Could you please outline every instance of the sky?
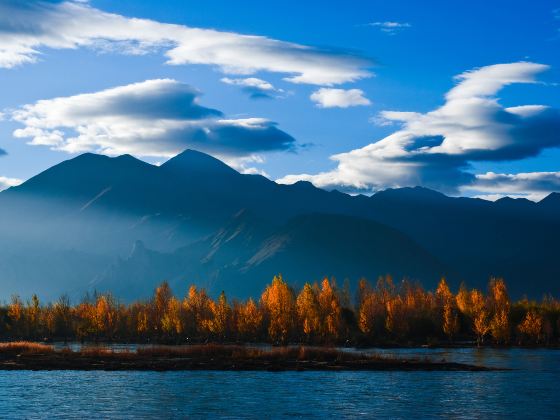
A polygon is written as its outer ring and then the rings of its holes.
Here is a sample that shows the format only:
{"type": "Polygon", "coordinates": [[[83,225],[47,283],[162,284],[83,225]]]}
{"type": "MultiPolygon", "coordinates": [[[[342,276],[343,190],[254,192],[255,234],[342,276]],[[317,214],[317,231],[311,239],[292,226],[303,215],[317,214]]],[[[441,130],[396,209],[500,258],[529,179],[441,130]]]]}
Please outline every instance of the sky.
{"type": "Polygon", "coordinates": [[[275,4],[253,1],[128,0],[54,1],[0,0],[0,189],[20,183],[55,164],[87,151],[114,156],[127,153],[157,165],[187,148],[208,152],[244,173],[259,173],[284,184],[306,179],[321,188],[368,194],[382,189],[421,185],[450,195],[474,196],[493,200],[507,195],[539,200],[552,191],[560,191],[560,1],[552,1],[343,1],[286,1],[275,4]]]}

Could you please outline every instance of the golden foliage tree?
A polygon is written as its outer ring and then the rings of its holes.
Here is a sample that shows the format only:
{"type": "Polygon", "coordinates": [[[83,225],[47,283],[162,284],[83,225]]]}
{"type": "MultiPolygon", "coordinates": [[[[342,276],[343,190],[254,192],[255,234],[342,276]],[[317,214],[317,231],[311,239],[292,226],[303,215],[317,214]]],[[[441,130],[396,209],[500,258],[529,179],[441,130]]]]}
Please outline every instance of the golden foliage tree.
{"type": "Polygon", "coordinates": [[[470,319],[472,316],[472,308],[471,295],[463,281],[460,286],[459,290],[456,296],[456,304],[459,311],[470,319]]]}
{"type": "Polygon", "coordinates": [[[165,280],[161,285],[157,287],[154,294],[153,303],[153,309],[151,315],[151,321],[152,327],[156,329],[160,335],[163,335],[164,329],[162,323],[168,309],[169,303],[173,295],[173,294],[169,285],[165,280]]]}
{"type": "Polygon", "coordinates": [[[543,317],[534,310],[529,310],[526,315],[522,322],[518,327],[519,332],[528,338],[531,342],[535,343],[539,343],[541,341],[542,337],[544,322],[543,317]]]}
{"type": "Polygon", "coordinates": [[[389,340],[418,343],[429,342],[444,332],[451,340],[458,335],[474,337],[480,346],[490,332],[496,343],[508,344],[513,324],[520,341],[542,344],[558,339],[560,330],[560,301],[546,295],[540,303],[527,299],[511,304],[503,279],[492,279],[486,296],[475,288],[469,292],[463,284],[455,297],[444,279],[440,282],[435,292],[426,291],[417,283],[404,280],[396,286],[390,277],[381,277],[373,289],[366,280],[359,281],[355,309],[350,307],[348,291],[341,293],[334,283],[325,278],[320,284],[306,284],[297,296],[281,276],[276,276],[263,293],[258,304],[252,299],[230,305],[224,292],[214,300],[203,290],[192,286],[183,301],[174,296],[168,284],[164,282],[154,290],[151,300],[121,304],[109,294],[86,295],[78,305],[71,306],[67,295],[48,305],[42,305],[36,295],[24,304],[17,295],[7,304],[0,306],[0,340],[49,338],[53,339],[104,340],[134,342],[176,342],[218,340],[268,341],[275,343],[284,343],[294,339],[312,343],[372,342],[389,340]]]}
{"type": "Polygon", "coordinates": [[[239,305],[236,320],[237,329],[242,338],[252,341],[256,341],[262,328],[263,318],[262,312],[252,298],[249,298],[245,304],[239,305]]]}
{"type": "Polygon", "coordinates": [[[228,303],[224,291],[222,291],[219,297],[217,302],[210,301],[210,305],[213,317],[210,326],[210,331],[218,337],[219,339],[224,340],[229,332],[231,319],[231,308],[228,303]]]}
{"type": "Polygon", "coordinates": [[[393,334],[400,339],[404,338],[409,333],[409,317],[407,311],[407,306],[402,297],[400,296],[396,296],[386,302],[386,311],[387,315],[385,324],[387,331],[393,334]]]}
{"type": "Polygon", "coordinates": [[[442,329],[445,335],[451,340],[459,332],[459,323],[456,305],[456,301],[444,277],[442,278],[436,290],[436,296],[441,314],[442,324],[442,329]]]}
{"type": "Polygon", "coordinates": [[[161,320],[161,325],[162,331],[166,336],[171,338],[176,337],[182,334],[184,328],[183,324],[182,313],[182,308],[181,304],[178,299],[173,296],[167,301],[167,307],[165,308],[163,316],[161,320]]]}
{"type": "Polygon", "coordinates": [[[451,300],[444,303],[443,314],[443,332],[447,335],[450,340],[452,340],[454,336],[458,333],[459,329],[459,322],[457,313],[453,305],[453,301],[451,300]]]}
{"type": "Polygon", "coordinates": [[[318,333],[320,329],[320,311],[318,298],[312,286],[308,283],[306,283],[297,298],[296,303],[299,322],[307,341],[309,341],[313,335],[318,333]]]}
{"type": "Polygon", "coordinates": [[[19,295],[13,295],[10,303],[8,307],[8,315],[11,321],[11,328],[13,336],[19,337],[23,334],[24,330],[24,308],[23,303],[19,295]]]}
{"type": "Polygon", "coordinates": [[[267,315],[268,325],[268,330],[269,338],[274,342],[286,343],[294,330],[295,324],[296,307],[294,293],[280,275],[274,277],[271,285],[267,286],[261,297],[262,306],[267,315]]]}
{"type": "Polygon", "coordinates": [[[473,324],[472,327],[477,339],[477,345],[479,346],[483,344],[485,336],[487,335],[490,330],[489,314],[486,305],[484,295],[480,291],[473,289],[470,293],[470,299],[472,319],[473,324]]]}
{"type": "Polygon", "coordinates": [[[500,277],[499,279],[491,279],[489,287],[490,291],[490,300],[493,311],[493,316],[490,323],[490,329],[492,336],[497,343],[508,343],[510,336],[510,324],[509,320],[510,302],[505,283],[500,277]]]}
{"type": "Polygon", "coordinates": [[[191,286],[189,290],[188,296],[184,301],[183,305],[187,313],[187,317],[192,321],[191,329],[194,334],[202,335],[208,333],[212,322],[213,314],[211,306],[211,300],[204,289],[198,290],[195,286],[191,286]]]}
{"type": "Polygon", "coordinates": [[[30,302],[28,302],[27,309],[28,324],[26,334],[31,337],[35,339],[40,337],[41,333],[41,307],[39,299],[37,295],[33,294],[30,302]]]}
{"type": "Polygon", "coordinates": [[[112,339],[116,331],[118,320],[118,309],[117,309],[113,298],[109,295],[100,295],[97,299],[95,307],[95,330],[97,334],[105,336],[107,338],[112,339]]]}
{"type": "Polygon", "coordinates": [[[363,296],[359,309],[359,329],[365,334],[371,337],[376,333],[380,333],[384,323],[385,315],[385,306],[374,293],[370,293],[363,296]]]}
{"type": "Polygon", "coordinates": [[[341,308],[340,301],[335,289],[329,280],[326,277],[321,284],[321,290],[318,297],[319,307],[321,315],[322,325],[322,334],[325,339],[335,340],[339,337],[340,327],[341,308]]]}

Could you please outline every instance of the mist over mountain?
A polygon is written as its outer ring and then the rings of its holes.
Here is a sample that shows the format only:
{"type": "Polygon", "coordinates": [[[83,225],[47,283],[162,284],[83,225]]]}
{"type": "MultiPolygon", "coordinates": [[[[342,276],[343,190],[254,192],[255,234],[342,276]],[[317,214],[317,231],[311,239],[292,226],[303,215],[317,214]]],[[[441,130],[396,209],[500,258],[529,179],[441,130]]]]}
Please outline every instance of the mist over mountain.
{"type": "Polygon", "coordinates": [[[470,198],[453,198],[421,187],[384,190],[368,198],[318,189],[306,181],[282,186],[261,176],[241,174],[213,157],[196,151],[187,150],[158,167],[126,155],[113,158],[92,154],[85,154],[55,166],[20,185],[0,193],[0,244],[4,251],[0,257],[0,297],[7,298],[14,292],[26,297],[35,292],[45,299],[53,299],[68,291],[75,299],[88,290],[111,291],[120,298],[129,300],[148,296],[159,282],[168,279],[177,292],[184,292],[190,282],[206,287],[214,294],[223,290],[235,297],[258,296],[274,274],[282,273],[289,283],[297,285],[335,275],[340,285],[347,277],[353,287],[362,275],[374,281],[378,275],[392,274],[396,279],[407,277],[432,288],[444,274],[455,287],[463,280],[470,286],[484,288],[490,276],[505,276],[513,296],[560,292],[560,267],[556,262],[560,229],[560,194],[554,193],[537,203],[521,199],[503,199],[493,202],[470,198]]]}

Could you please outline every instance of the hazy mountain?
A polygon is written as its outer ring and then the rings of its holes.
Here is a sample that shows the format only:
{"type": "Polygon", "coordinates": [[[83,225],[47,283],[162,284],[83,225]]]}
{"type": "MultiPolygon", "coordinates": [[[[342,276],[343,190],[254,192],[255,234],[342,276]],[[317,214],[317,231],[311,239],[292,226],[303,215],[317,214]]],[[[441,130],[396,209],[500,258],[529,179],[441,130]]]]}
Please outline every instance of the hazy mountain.
{"type": "Polygon", "coordinates": [[[341,285],[345,278],[352,280],[353,285],[361,276],[373,279],[386,274],[420,280],[433,288],[440,276],[450,272],[443,264],[402,233],[373,221],[341,215],[309,214],[298,216],[276,229],[246,212],[242,212],[234,217],[225,227],[206,239],[178,250],[172,254],[162,254],[148,250],[136,244],[135,249],[128,258],[121,260],[99,278],[95,287],[101,290],[111,289],[128,298],[131,290],[147,297],[153,290],[143,288],[145,284],[153,285],[156,279],[166,278],[174,289],[184,292],[190,282],[205,286],[214,295],[225,289],[235,297],[258,296],[274,275],[281,273],[295,286],[301,286],[307,281],[319,281],[326,276],[338,278],[341,285]]]}
{"type": "Polygon", "coordinates": [[[203,284],[213,291],[224,289],[234,296],[258,293],[275,273],[281,272],[294,284],[334,275],[341,281],[347,276],[354,284],[360,276],[375,277],[389,272],[398,278],[407,276],[432,286],[440,275],[447,275],[455,286],[463,279],[470,285],[484,287],[490,275],[504,275],[514,295],[525,293],[535,297],[545,292],[560,293],[560,267],[555,261],[560,231],[560,194],[554,193],[538,203],[520,199],[504,199],[493,202],[468,198],[452,198],[424,188],[389,189],[368,197],[324,191],[306,182],[289,185],[279,185],[259,175],[243,175],[216,159],[203,153],[188,150],[157,167],[127,155],[114,158],[92,154],[85,154],[52,167],[21,185],[0,193],[0,295],[5,298],[16,291],[26,296],[35,291],[50,299],[67,290],[77,295],[88,289],[110,290],[125,298],[147,295],[160,280],[169,279],[175,287],[184,289],[189,281],[203,284]]]}

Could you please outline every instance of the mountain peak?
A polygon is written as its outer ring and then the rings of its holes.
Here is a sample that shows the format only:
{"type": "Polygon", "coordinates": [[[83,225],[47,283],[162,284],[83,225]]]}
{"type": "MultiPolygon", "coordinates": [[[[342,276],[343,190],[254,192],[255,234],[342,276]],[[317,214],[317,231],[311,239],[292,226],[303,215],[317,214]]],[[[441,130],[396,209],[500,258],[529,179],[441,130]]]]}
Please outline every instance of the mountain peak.
{"type": "Polygon", "coordinates": [[[311,182],[302,180],[300,180],[291,185],[294,187],[303,190],[315,190],[317,189],[311,182]]]}
{"type": "Polygon", "coordinates": [[[427,188],[419,186],[413,187],[391,188],[378,192],[371,196],[371,198],[376,199],[380,199],[386,197],[390,197],[394,199],[410,199],[426,201],[439,200],[444,199],[448,197],[441,193],[437,191],[427,188]]]}
{"type": "Polygon", "coordinates": [[[151,166],[151,165],[129,154],[125,154],[117,156],[110,156],[88,152],[86,152],[53,167],[53,168],[60,167],[71,167],[76,166],[80,168],[100,168],[101,166],[110,165],[114,167],[119,167],[126,168],[121,165],[138,166],[151,166]]]}
{"type": "Polygon", "coordinates": [[[552,209],[556,209],[560,208],[560,193],[558,192],[552,192],[547,196],[540,201],[538,203],[539,206],[552,209]]]}
{"type": "Polygon", "coordinates": [[[218,159],[202,152],[190,149],[186,149],[186,150],[165,162],[161,167],[167,170],[192,173],[205,174],[238,174],[236,171],[218,159]]]}

